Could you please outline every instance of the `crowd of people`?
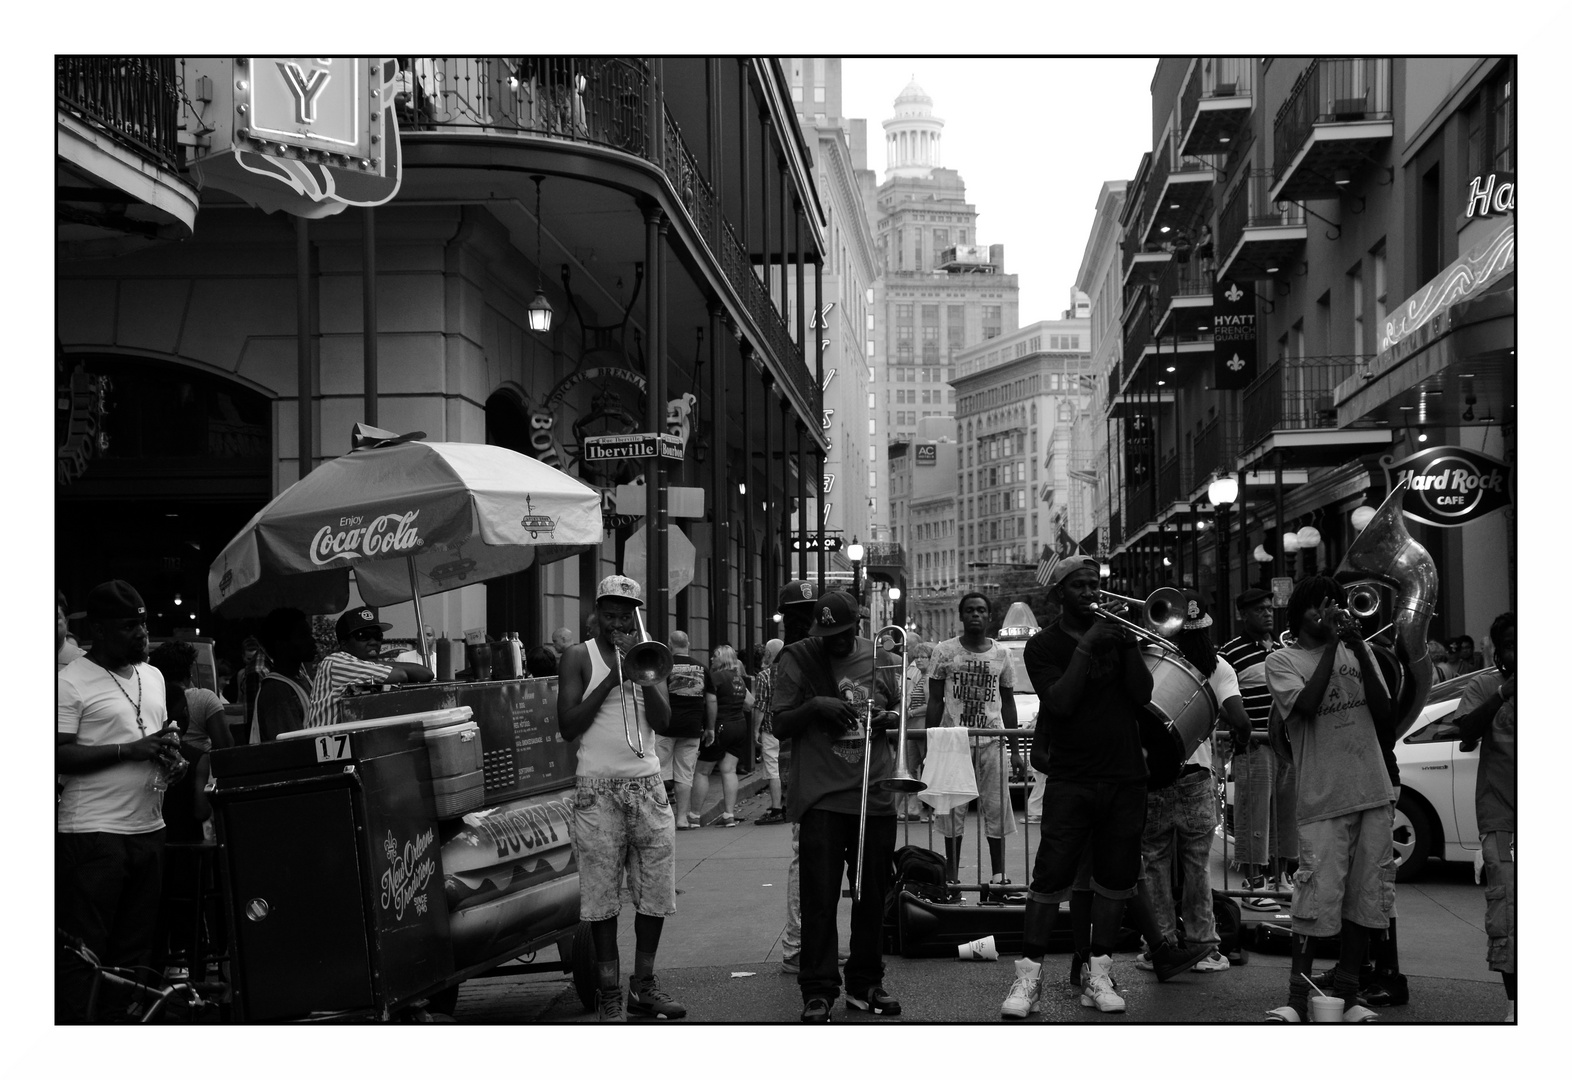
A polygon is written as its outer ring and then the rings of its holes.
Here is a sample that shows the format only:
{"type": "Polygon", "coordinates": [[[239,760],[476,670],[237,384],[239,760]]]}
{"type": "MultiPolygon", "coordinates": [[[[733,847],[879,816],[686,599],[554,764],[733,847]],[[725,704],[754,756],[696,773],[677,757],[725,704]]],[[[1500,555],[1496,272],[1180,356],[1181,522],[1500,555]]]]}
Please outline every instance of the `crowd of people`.
{"type": "MultiPolygon", "coordinates": [[[[884,986],[883,927],[898,821],[931,817],[944,840],[946,876],[956,886],[967,810],[881,788],[895,772],[895,728],[965,729],[995,899],[1023,904],[1023,944],[1000,1014],[1019,1021],[1040,1010],[1044,958],[1062,903],[1068,901],[1072,936],[1071,983],[1084,1007],[1122,1013],[1112,953],[1128,916],[1145,940],[1136,964],[1164,981],[1187,971],[1226,971],[1208,869],[1218,822],[1218,782],[1230,765],[1235,783],[1234,832],[1244,905],[1260,912],[1291,906],[1292,952],[1286,1003],[1267,1012],[1271,1022],[1304,1022],[1312,983],[1345,1002],[1344,1021],[1365,1022],[1409,994],[1397,960],[1392,820],[1401,780],[1393,752],[1397,707],[1374,650],[1347,614],[1343,587],[1325,575],[1299,581],[1287,603],[1287,635],[1274,637],[1272,595],[1252,588],[1235,599],[1238,634],[1217,647],[1205,599],[1192,591],[1173,647],[1212,689],[1217,724],[1181,756],[1150,708],[1154,679],[1136,634],[1100,615],[1101,567],[1093,557],[1060,559],[1048,584],[1055,617],[1029,640],[1022,659],[1031,687],[1019,687],[1007,654],[987,632],[994,611],[983,593],[962,596],[955,638],[887,649],[861,635],[862,614],[852,594],[793,580],[778,595],[780,637],[766,642],[748,665],[726,644],[697,662],[686,632],[671,632],[669,675],[634,683],[620,661],[638,643],[642,585],[621,574],[600,581],[582,643],[565,627],[527,653],[530,676],[556,675],[559,732],[576,750],[572,828],[579,875],[580,915],[595,943],[598,1018],[681,1019],[688,1011],[662,987],[654,969],[664,920],[676,913],[675,831],[698,828],[712,775],[720,774],[719,827],[736,827],[739,764],[759,755],[770,804],[756,824],[792,824],[782,968],[797,978],[804,1022],[828,1022],[837,1003],[878,1016],[900,1016],[901,1002],[884,986]],[[1041,834],[1024,892],[1004,874],[1003,841],[1017,830],[999,773],[1008,757],[985,732],[1019,727],[1014,695],[1030,689],[1040,701],[1028,756],[1039,785],[1041,834]],[[634,905],[634,957],[624,993],[616,929],[625,895],[634,905]],[[853,883],[849,940],[842,948],[836,920],[843,882],[853,883]],[[1338,939],[1336,968],[1314,976],[1319,941],[1338,939]]],[[[108,581],[87,595],[82,643],[68,634],[65,598],[57,596],[57,924],[106,965],[152,969],[176,961],[166,875],[173,851],[213,844],[207,761],[211,752],[331,722],[338,699],[355,684],[431,681],[431,667],[382,655],[387,624],[369,606],[350,608],[334,624],[335,647],[322,657],[306,615],[284,608],[265,618],[225,691],[241,708],[233,726],[224,695],[194,683],[197,650],[179,638],[149,648],[146,605],[128,582],[108,581]]],[[[1452,675],[1473,673],[1453,718],[1465,751],[1480,748],[1477,810],[1487,887],[1488,966],[1500,972],[1515,1017],[1515,618],[1507,612],[1490,626],[1490,669],[1463,635],[1445,647],[1452,675]]],[[[65,950],[57,972],[57,1014],[62,1022],[127,1019],[136,1005],[111,989],[92,999],[93,968],[65,950]]],[[[923,771],[920,740],[909,767],[923,771]]]]}

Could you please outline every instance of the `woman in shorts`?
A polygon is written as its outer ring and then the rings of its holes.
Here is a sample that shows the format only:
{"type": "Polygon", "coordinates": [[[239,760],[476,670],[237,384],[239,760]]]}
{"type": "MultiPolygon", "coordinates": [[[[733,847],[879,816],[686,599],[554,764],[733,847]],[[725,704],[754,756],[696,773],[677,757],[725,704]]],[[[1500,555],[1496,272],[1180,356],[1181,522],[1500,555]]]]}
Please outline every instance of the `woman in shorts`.
{"type": "Polygon", "coordinates": [[[711,675],[715,689],[716,709],[714,715],[707,717],[693,780],[692,805],[701,809],[707,796],[710,776],[718,763],[720,768],[723,812],[715,823],[722,827],[735,827],[739,820],[734,813],[738,789],[736,768],[751,735],[746,711],[753,705],[753,697],[746,687],[744,667],[731,646],[721,645],[714,650],[711,662],[711,675]]]}

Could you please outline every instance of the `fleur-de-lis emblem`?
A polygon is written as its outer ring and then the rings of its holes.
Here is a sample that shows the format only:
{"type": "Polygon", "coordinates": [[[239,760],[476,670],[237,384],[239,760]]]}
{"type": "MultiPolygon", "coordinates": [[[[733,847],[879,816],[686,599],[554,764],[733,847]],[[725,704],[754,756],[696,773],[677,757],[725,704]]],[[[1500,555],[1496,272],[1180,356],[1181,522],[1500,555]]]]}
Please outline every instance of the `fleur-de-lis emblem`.
{"type": "Polygon", "coordinates": [[[384,851],[390,862],[397,858],[398,851],[398,845],[390,830],[386,837],[383,845],[384,851]]]}
{"type": "Polygon", "coordinates": [[[1244,295],[1236,283],[1231,283],[1229,288],[1224,294],[1226,299],[1233,303],[1237,303],[1241,298],[1244,295]]]}
{"type": "Polygon", "coordinates": [[[1245,363],[1236,352],[1228,362],[1227,365],[1232,371],[1237,372],[1245,366],[1245,363]]]}

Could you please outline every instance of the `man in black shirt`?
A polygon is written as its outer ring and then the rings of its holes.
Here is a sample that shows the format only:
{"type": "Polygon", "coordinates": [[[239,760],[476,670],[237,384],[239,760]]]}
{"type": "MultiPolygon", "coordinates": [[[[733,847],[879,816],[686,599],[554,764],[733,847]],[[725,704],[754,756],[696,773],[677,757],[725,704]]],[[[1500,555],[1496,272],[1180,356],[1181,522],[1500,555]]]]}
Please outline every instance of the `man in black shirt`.
{"type": "Polygon", "coordinates": [[[708,723],[712,723],[717,707],[714,687],[708,668],[688,656],[689,638],[685,631],[672,631],[669,641],[672,657],[672,670],[667,680],[672,716],[667,732],[656,737],[656,745],[669,795],[674,796],[677,830],[699,828],[698,808],[690,808],[695,768],[701,738],[708,723]]]}
{"type": "MultiPolygon", "coordinates": [[[[1093,891],[1091,956],[1082,976],[1081,1004],[1107,1012],[1124,1011],[1124,1000],[1112,989],[1111,956],[1127,900],[1135,896],[1141,868],[1140,843],[1145,821],[1147,769],[1141,742],[1141,724],[1154,686],[1133,634],[1093,614],[1100,597],[1100,565],[1090,556],[1061,559],[1050,582],[1050,593],[1063,607],[1061,619],[1030,638],[1022,659],[1041,703],[1032,748],[1032,765],[1044,774],[1043,829],[1025,909],[1023,959],[1016,962],[1016,979],[1000,1010],[1003,1017],[1023,1019],[1038,1008],[1042,960],[1061,901],[1068,900],[1083,853],[1090,851],[1093,891]]],[[[1183,970],[1207,953],[1196,946],[1194,958],[1183,970]]],[[[1165,968],[1179,960],[1164,956],[1165,968]]]]}

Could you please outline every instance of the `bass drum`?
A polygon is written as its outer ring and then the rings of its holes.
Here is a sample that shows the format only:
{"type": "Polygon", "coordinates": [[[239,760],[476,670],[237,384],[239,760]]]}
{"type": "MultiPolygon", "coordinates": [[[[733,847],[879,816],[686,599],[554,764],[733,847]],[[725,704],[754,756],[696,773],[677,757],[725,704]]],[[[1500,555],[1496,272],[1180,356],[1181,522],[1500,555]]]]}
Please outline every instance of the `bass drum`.
{"type": "Polygon", "coordinates": [[[1177,750],[1179,763],[1186,761],[1212,732],[1218,713],[1218,704],[1211,688],[1202,674],[1180,654],[1154,645],[1144,645],[1141,650],[1144,661],[1153,678],[1153,692],[1148,708],[1165,726],[1177,750]]]}

